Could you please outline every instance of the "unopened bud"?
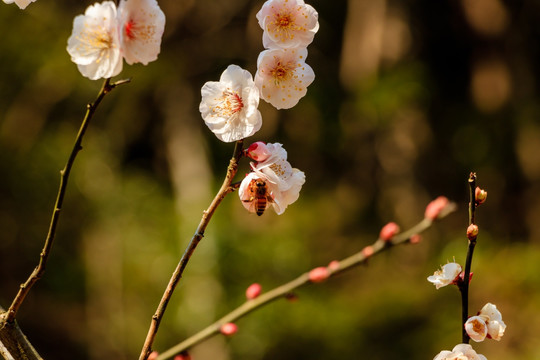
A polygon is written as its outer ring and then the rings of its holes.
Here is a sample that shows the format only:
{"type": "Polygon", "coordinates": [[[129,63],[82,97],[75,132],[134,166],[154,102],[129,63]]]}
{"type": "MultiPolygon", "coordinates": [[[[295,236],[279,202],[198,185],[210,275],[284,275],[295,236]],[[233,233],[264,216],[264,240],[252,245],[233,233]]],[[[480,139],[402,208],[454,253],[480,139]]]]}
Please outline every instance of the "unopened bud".
{"type": "Polygon", "coordinates": [[[472,224],[468,226],[467,231],[467,236],[469,240],[473,240],[477,237],[479,230],[478,226],[474,224],[472,224]]]}
{"type": "Polygon", "coordinates": [[[327,268],[325,267],[319,267],[312,269],[309,273],[309,280],[314,283],[317,283],[325,281],[329,276],[330,274],[327,268]]]}
{"type": "Polygon", "coordinates": [[[257,298],[260,294],[262,290],[262,289],[261,285],[257,283],[252,283],[246,290],[246,297],[249,301],[250,300],[257,298]]]}
{"type": "Polygon", "coordinates": [[[421,235],[419,234],[415,234],[410,237],[409,242],[412,244],[418,244],[421,240],[421,235]]]}
{"type": "Polygon", "coordinates": [[[153,360],[157,359],[157,358],[159,354],[157,351],[153,351],[149,354],[148,359],[149,360],[153,360]]]}
{"type": "Polygon", "coordinates": [[[384,226],[383,227],[380,232],[379,238],[384,241],[387,242],[392,240],[392,239],[400,230],[399,226],[395,223],[394,222],[390,222],[384,226]]]}
{"type": "Polygon", "coordinates": [[[173,360],[191,360],[191,357],[187,351],[185,351],[180,354],[176,355],[173,360]]]}
{"type": "Polygon", "coordinates": [[[338,270],[340,268],[340,264],[339,261],[335,260],[334,260],[329,263],[328,268],[329,270],[334,271],[338,270]]]}
{"type": "Polygon", "coordinates": [[[432,220],[434,220],[438,218],[442,210],[448,205],[449,201],[445,196],[439,196],[428,204],[425,210],[425,218],[432,220]]]}
{"type": "Polygon", "coordinates": [[[299,299],[297,294],[290,292],[291,293],[286,293],[285,296],[286,300],[288,300],[290,302],[295,302],[299,299]]]}
{"type": "Polygon", "coordinates": [[[220,331],[223,335],[230,336],[234,335],[238,330],[238,328],[236,324],[231,322],[232,323],[227,323],[222,325],[220,329],[220,331]]]}
{"type": "Polygon", "coordinates": [[[266,160],[269,156],[270,154],[265,143],[260,141],[252,144],[248,147],[246,151],[246,155],[250,158],[258,162],[266,160]]]}
{"type": "Polygon", "coordinates": [[[366,259],[367,258],[368,258],[374,254],[374,250],[372,246],[368,245],[362,249],[362,253],[366,259]]]}
{"type": "Polygon", "coordinates": [[[483,203],[486,201],[487,197],[487,191],[484,190],[478,187],[476,187],[475,192],[475,196],[476,202],[478,205],[483,203]]]}

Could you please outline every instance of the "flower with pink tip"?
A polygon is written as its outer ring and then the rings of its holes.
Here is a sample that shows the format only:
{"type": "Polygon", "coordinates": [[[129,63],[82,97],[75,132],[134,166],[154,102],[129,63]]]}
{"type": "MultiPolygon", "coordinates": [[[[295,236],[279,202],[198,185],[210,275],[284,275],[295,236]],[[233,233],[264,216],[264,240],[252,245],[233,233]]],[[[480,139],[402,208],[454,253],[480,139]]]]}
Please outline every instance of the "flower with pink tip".
{"type": "Polygon", "coordinates": [[[447,206],[449,202],[448,198],[447,198],[443,196],[439,196],[428,204],[425,210],[425,218],[432,220],[434,220],[438,218],[442,210],[447,206]]]}
{"type": "Polygon", "coordinates": [[[266,50],[260,53],[257,62],[257,72],[254,80],[261,93],[261,98],[268,102],[278,109],[287,109],[296,105],[299,101],[307,92],[307,87],[314,81],[315,75],[313,69],[304,62],[308,53],[306,48],[291,48],[289,49],[276,49],[266,50]]]}
{"type": "Polygon", "coordinates": [[[461,273],[462,269],[461,265],[454,263],[448,263],[434,273],[434,275],[428,277],[427,280],[435,285],[437,289],[446,286],[450,284],[454,284],[458,281],[460,273],[461,273]]]}
{"type": "Polygon", "coordinates": [[[454,347],[452,351],[442,351],[437,355],[435,356],[433,360],[488,360],[484,355],[478,354],[474,350],[471,345],[467,344],[459,344],[454,347]]]}
{"type": "Polygon", "coordinates": [[[116,18],[117,14],[115,2],[110,1],[106,1],[92,5],[87,8],[84,15],[77,16],[74,20],[72,34],[68,40],[67,52],[71,55],[71,59],[77,66],[82,75],[93,80],[112,77],[120,73],[122,69],[122,56],[120,46],[117,22],[116,18]]]}
{"type": "Polygon", "coordinates": [[[484,340],[488,333],[488,327],[484,318],[480,316],[473,316],[468,319],[464,325],[466,331],[469,337],[476,342],[480,342],[484,340]]]}
{"type": "Polygon", "coordinates": [[[2,0],[5,2],[3,3],[10,4],[14,3],[21,9],[25,9],[31,2],[35,2],[37,0],[2,0]]]}
{"type": "Polygon", "coordinates": [[[229,65],[227,69],[222,73],[219,82],[209,82],[205,83],[201,90],[202,99],[199,108],[202,116],[207,126],[221,141],[228,142],[238,141],[252,135],[262,127],[262,116],[258,109],[259,99],[259,91],[254,82],[250,73],[236,65],[229,65]]]}
{"type": "Polygon", "coordinates": [[[488,303],[480,310],[479,315],[487,320],[487,325],[488,337],[495,340],[500,341],[505,332],[506,326],[502,319],[502,315],[495,305],[488,303]]]}
{"type": "Polygon", "coordinates": [[[246,155],[250,158],[258,162],[260,161],[264,161],[269,158],[272,154],[271,153],[272,149],[271,149],[263,142],[259,141],[259,142],[252,143],[247,149],[246,151],[246,155]]]}
{"type": "Polygon", "coordinates": [[[120,29],[120,40],[124,58],[128,64],[141,63],[145,65],[152,61],[156,60],[160,50],[161,40],[165,24],[165,17],[156,0],[121,0],[118,9],[118,18],[120,29]]]}
{"type": "Polygon", "coordinates": [[[306,47],[312,42],[315,34],[319,30],[318,14],[312,6],[305,4],[303,0],[270,0],[265,2],[256,17],[260,26],[264,31],[263,36],[263,46],[266,48],[283,48],[306,47]]]}

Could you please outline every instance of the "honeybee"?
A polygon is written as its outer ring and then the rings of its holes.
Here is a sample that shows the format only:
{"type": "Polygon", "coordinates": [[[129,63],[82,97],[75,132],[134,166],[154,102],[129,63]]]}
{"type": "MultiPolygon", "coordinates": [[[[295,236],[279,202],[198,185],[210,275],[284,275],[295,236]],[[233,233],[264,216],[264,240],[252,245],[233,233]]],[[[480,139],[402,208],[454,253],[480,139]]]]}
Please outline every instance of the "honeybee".
{"type": "Polygon", "coordinates": [[[251,202],[250,209],[254,208],[257,215],[260,216],[262,215],[269,204],[274,202],[274,201],[268,190],[268,186],[263,179],[252,179],[248,186],[248,190],[249,198],[242,201],[251,202]]]}

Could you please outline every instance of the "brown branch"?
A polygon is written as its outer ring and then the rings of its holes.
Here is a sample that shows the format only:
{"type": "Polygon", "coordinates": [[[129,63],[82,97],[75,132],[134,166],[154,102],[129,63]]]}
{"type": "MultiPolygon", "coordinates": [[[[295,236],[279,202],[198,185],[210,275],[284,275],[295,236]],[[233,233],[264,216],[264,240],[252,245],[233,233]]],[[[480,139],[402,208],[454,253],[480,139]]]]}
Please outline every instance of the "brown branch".
{"type": "MultiPolygon", "coordinates": [[[[233,322],[266,305],[280,298],[289,296],[296,289],[313,282],[310,278],[310,272],[306,272],[295,279],[260,295],[259,297],[247,301],[240,306],[198,333],[160,354],[156,360],[162,360],[169,359],[180,353],[189,349],[195,345],[219,333],[222,325],[231,322],[233,322]]],[[[362,264],[370,257],[390,248],[391,246],[406,243],[415,235],[420,233],[431,227],[433,220],[426,218],[410,229],[395,235],[391,241],[385,241],[378,239],[375,243],[359,252],[340,261],[334,261],[331,266],[327,266],[328,277],[332,277],[340,273],[362,264]]],[[[442,210],[436,219],[441,219],[455,211],[456,207],[455,203],[449,203],[442,210]]]]}
{"type": "Polygon", "coordinates": [[[8,322],[2,320],[8,315],[1,306],[0,308],[0,358],[7,360],[16,359],[37,360],[43,360],[41,356],[37,352],[18,326],[16,321],[8,322]]]}
{"type": "Polygon", "coordinates": [[[236,141],[234,152],[229,164],[223,184],[208,208],[204,211],[200,222],[195,233],[192,238],[173,273],[155,313],[152,317],[151,324],[140,355],[139,360],[146,360],[151,352],[153,343],[165,311],[174,291],[180,280],[187,264],[201,239],[203,238],[205,230],[209,223],[215,211],[226,195],[235,189],[231,184],[238,170],[238,162],[242,155],[243,151],[243,140],[236,141]]]}
{"type": "Polygon", "coordinates": [[[70,173],[77,155],[82,148],[82,140],[90,122],[97,108],[105,96],[117,86],[129,82],[130,80],[122,80],[111,84],[110,79],[106,79],[103,84],[95,101],[87,105],[87,110],[76,138],[75,143],[64,168],[60,172],[60,183],[58,192],[52,215],[48,232],[40,257],[38,265],[29,276],[25,283],[21,284],[20,288],[7,312],[7,315],[0,320],[0,328],[5,322],[12,323],[15,319],[17,313],[33,285],[43,276],[55,237],[57,225],[59,220],[61,211],[70,173]]]}

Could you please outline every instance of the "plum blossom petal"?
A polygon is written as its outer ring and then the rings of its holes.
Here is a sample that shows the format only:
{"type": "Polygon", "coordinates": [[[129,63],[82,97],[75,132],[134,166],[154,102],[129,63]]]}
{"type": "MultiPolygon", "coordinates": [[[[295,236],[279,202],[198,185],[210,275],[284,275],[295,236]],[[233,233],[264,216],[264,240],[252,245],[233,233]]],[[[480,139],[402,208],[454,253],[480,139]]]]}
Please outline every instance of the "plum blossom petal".
{"type": "Polygon", "coordinates": [[[276,49],[266,50],[260,53],[257,63],[258,70],[255,76],[255,82],[261,93],[261,97],[278,109],[287,109],[295,106],[298,102],[307,92],[307,87],[314,81],[315,75],[313,69],[304,62],[308,54],[307,48],[292,48],[288,49],[276,49]]]}
{"type": "Polygon", "coordinates": [[[312,6],[305,4],[303,0],[270,0],[265,2],[261,9],[256,16],[259,24],[264,31],[263,36],[263,46],[266,48],[284,48],[307,47],[313,40],[315,33],[319,30],[318,13],[312,6]]]}
{"type": "Polygon", "coordinates": [[[250,73],[236,65],[230,65],[222,74],[219,82],[209,82],[205,83],[201,90],[202,100],[199,107],[202,116],[206,124],[213,133],[221,140],[225,142],[233,142],[251,136],[262,127],[262,118],[261,114],[257,108],[259,103],[259,91],[255,85],[250,73]]]}
{"type": "Polygon", "coordinates": [[[500,341],[505,332],[506,326],[502,319],[502,315],[495,305],[488,302],[479,312],[479,316],[486,318],[487,326],[487,332],[489,337],[495,340],[500,341]]]}
{"type": "Polygon", "coordinates": [[[452,351],[445,350],[440,352],[433,360],[488,360],[484,355],[478,354],[474,350],[471,345],[467,344],[459,344],[454,347],[452,351]]]}
{"type": "Polygon", "coordinates": [[[120,29],[120,40],[124,58],[128,64],[141,63],[145,65],[152,61],[156,60],[160,50],[161,40],[165,24],[165,17],[156,0],[121,0],[118,9],[118,18],[120,29]]]}
{"type": "Polygon", "coordinates": [[[25,9],[31,2],[35,2],[37,0],[2,0],[5,2],[3,3],[10,4],[14,3],[21,9],[25,9]]]}
{"type": "Polygon", "coordinates": [[[428,277],[427,280],[433,283],[436,287],[438,289],[447,285],[455,283],[456,280],[460,274],[462,270],[461,264],[453,263],[448,263],[434,273],[434,275],[428,277]]]}
{"type": "Polygon", "coordinates": [[[488,327],[485,318],[478,316],[471,316],[466,322],[464,326],[467,333],[470,338],[475,341],[479,342],[483,341],[486,337],[488,333],[488,327]]]}
{"type": "Polygon", "coordinates": [[[72,34],[68,40],[67,52],[71,55],[71,60],[78,65],[78,67],[83,76],[96,80],[102,78],[109,78],[118,74],[122,69],[122,57],[119,42],[118,29],[116,19],[116,7],[113,1],[107,1],[92,5],[87,8],[84,15],[79,15],[74,19],[73,30],[72,34]]]}

